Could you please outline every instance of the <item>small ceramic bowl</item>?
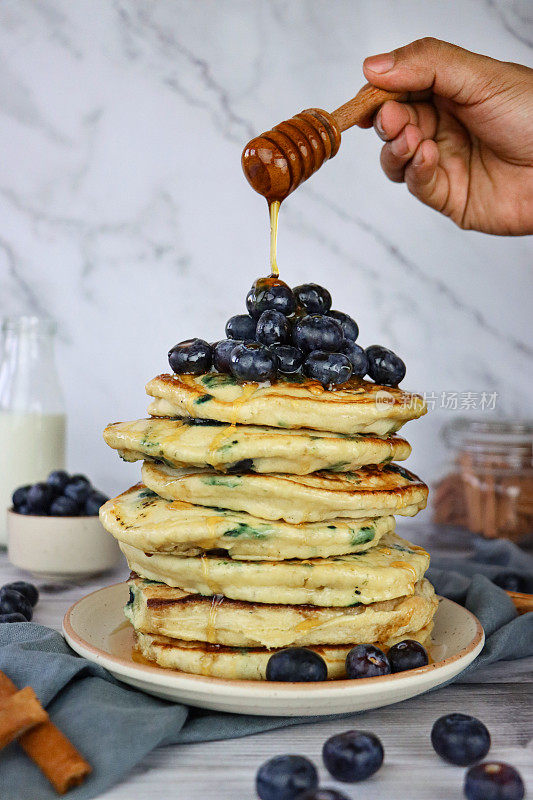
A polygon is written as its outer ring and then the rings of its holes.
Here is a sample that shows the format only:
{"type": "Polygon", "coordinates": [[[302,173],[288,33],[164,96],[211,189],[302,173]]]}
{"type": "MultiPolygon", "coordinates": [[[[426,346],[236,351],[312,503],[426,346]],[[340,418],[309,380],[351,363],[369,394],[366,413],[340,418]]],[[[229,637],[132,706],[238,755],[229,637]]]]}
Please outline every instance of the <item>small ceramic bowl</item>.
{"type": "Polygon", "coordinates": [[[116,540],[103,529],[98,516],[70,517],[23,515],[7,509],[8,553],[9,560],[16,566],[30,572],[38,578],[59,581],[79,580],[109,570],[117,563],[120,553],[116,540]]]}

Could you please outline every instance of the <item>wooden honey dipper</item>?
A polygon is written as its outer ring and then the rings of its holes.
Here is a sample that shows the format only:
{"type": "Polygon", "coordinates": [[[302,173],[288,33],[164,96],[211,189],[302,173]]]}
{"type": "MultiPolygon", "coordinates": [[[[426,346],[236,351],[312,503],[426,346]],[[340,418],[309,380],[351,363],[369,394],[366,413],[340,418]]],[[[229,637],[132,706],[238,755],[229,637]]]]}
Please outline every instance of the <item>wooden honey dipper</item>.
{"type": "Polygon", "coordinates": [[[383,90],[367,83],[356,96],[331,113],[317,108],[307,109],[250,141],[243,150],[241,162],[245,176],[254,190],[265,197],[270,204],[276,201],[281,202],[295,189],[338,152],[342,132],[355,125],[368,127],[372,117],[387,100],[406,100],[408,94],[383,90]]]}

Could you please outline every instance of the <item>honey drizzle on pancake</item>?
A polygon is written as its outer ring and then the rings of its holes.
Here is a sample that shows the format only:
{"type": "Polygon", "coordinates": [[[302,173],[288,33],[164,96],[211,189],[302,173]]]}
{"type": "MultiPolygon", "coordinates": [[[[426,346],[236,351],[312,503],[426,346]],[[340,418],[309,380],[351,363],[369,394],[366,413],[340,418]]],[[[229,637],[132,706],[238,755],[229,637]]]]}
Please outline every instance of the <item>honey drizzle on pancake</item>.
{"type": "Polygon", "coordinates": [[[203,576],[206,584],[213,595],[218,595],[222,594],[220,585],[210,577],[209,572],[209,558],[203,553],[200,558],[201,558],[201,563],[203,576]]]}
{"type": "Polygon", "coordinates": [[[219,609],[226,598],[222,595],[214,595],[211,601],[205,633],[206,641],[210,643],[216,643],[216,621],[219,609]]]}

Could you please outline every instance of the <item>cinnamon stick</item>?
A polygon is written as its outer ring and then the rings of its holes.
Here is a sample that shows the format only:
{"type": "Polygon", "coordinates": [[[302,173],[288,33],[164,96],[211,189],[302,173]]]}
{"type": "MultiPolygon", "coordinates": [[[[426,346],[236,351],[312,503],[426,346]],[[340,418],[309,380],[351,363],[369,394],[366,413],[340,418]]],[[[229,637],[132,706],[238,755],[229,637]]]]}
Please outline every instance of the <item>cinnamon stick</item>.
{"type": "MultiPolygon", "coordinates": [[[[59,794],[64,794],[70,789],[81,784],[92,770],[90,766],[62,732],[50,721],[44,711],[46,720],[25,733],[19,738],[18,742],[28,755],[38,766],[59,794]]],[[[17,693],[17,686],[0,670],[0,703],[4,700],[13,696],[17,693]]]]}
{"type": "Polygon", "coordinates": [[[32,687],[27,687],[19,691],[16,691],[12,696],[2,702],[0,709],[0,749],[4,748],[14,740],[32,728],[48,719],[48,715],[39,702],[32,687]]]}

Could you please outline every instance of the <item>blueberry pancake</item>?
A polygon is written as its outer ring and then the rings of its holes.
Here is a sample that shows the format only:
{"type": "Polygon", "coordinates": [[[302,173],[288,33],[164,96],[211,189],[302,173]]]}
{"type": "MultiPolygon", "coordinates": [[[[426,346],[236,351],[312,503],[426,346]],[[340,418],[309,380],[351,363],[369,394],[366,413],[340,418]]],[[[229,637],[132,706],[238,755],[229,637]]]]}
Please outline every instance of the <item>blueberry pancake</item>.
{"type": "MultiPolygon", "coordinates": [[[[236,648],[220,645],[174,639],[136,632],[135,637],[137,649],[145,659],[152,661],[161,667],[204,676],[233,680],[265,680],[268,660],[275,651],[264,648],[236,648]]],[[[314,645],[310,649],[317,653],[325,660],[328,671],[328,679],[346,679],[345,664],[346,656],[353,645],[314,645]]],[[[431,635],[432,623],[418,631],[411,632],[409,637],[425,645],[431,635]]],[[[404,638],[389,635],[385,640],[376,642],[377,646],[386,649],[404,638]]]]}
{"type": "Polygon", "coordinates": [[[424,415],[427,409],[422,396],[355,378],[331,390],[326,390],[319,382],[295,376],[290,379],[280,377],[274,382],[240,384],[229,374],[209,373],[201,375],[160,375],[147,383],[146,392],[154,399],[149,408],[149,415],[160,417],[198,417],[237,424],[264,425],[288,429],[308,428],[339,433],[372,433],[385,436],[398,430],[408,421],[424,415]]]}
{"type": "Polygon", "coordinates": [[[282,474],[224,474],[208,469],[175,469],[159,463],[145,462],[142,469],[142,479],[146,486],[165,499],[183,501],[210,507],[242,511],[259,518],[272,520],[281,519],[293,524],[330,520],[340,517],[355,519],[393,515],[413,516],[426,505],[428,488],[420,479],[402,467],[393,464],[384,466],[366,466],[349,473],[320,472],[301,476],[282,474]]]}
{"type": "Polygon", "coordinates": [[[302,429],[291,430],[257,425],[232,425],[211,420],[151,418],[136,421],[110,424],[104,431],[104,439],[109,446],[116,449],[125,461],[158,460],[175,467],[207,465],[221,471],[254,471],[258,473],[281,473],[306,474],[320,470],[351,471],[367,464],[381,464],[408,458],[412,449],[405,440],[396,436],[384,438],[368,434],[338,434],[302,429]]]}
{"type": "Polygon", "coordinates": [[[328,644],[349,644],[387,642],[391,637],[412,638],[411,634],[430,624],[438,604],[433,588],[425,578],[416,584],[414,594],[365,606],[361,604],[345,608],[336,607],[322,608],[317,606],[264,604],[230,600],[221,596],[208,597],[184,592],[180,589],[134,577],[129,580],[130,598],[124,613],[138,632],[192,641],[200,641],[237,647],[259,647],[274,648],[328,644]]]}
{"type": "Polygon", "coordinates": [[[322,558],[367,550],[377,544],[384,534],[394,531],[395,521],[392,516],[369,519],[336,519],[324,522],[294,525],[283,522],[260,519],[241,512],[209,508],[179,501],[169,501],[161,498],[140,483],[100,508],[100,518],[104,528],[119,540],[148,553],[163,552],[186,556],[198,555],[210,550],[226,550],[230,557],[247,560],[278,560],[300,558],[322,558]]]}
{"type": "Polygon", "coordinates": [[[349,606],[358,603],[368,604],[414,594],[416,583],[422,579],[429,565],[429,556],[423,549],[411,544],[394,534],[385,534],[378,545],[365,552],[322,559],[271,561],[245,561],[213,554],[196,557],[182,557],[165,553],[150,554],[123,542],[119,543],[131,570],[142,577],[205,596],[220,595],[236,600],[242,600],[254,603],[270,603],[275,598],[277,604],[306,604],[322,606],[349,606]]]}

